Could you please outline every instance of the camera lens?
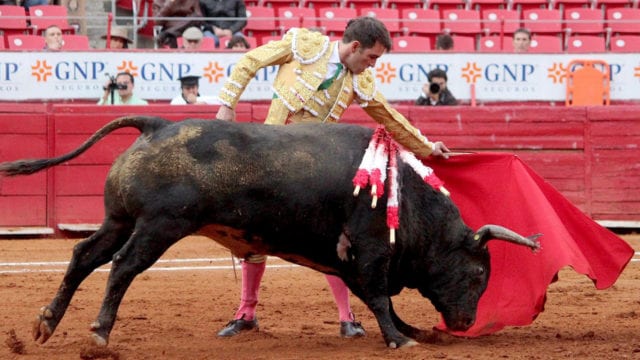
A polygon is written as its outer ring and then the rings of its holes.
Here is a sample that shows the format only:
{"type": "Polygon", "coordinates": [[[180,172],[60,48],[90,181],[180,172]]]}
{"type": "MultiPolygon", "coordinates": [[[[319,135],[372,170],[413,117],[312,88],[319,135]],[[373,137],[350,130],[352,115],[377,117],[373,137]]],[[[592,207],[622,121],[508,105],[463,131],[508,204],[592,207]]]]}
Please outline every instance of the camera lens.
{"type": "Polygon", "coordinates": [[[431,83],[429,89],[430,92],[434,94],[436,94],[440,92],[440,88],[439,84],[435,83],[431,83]]]}

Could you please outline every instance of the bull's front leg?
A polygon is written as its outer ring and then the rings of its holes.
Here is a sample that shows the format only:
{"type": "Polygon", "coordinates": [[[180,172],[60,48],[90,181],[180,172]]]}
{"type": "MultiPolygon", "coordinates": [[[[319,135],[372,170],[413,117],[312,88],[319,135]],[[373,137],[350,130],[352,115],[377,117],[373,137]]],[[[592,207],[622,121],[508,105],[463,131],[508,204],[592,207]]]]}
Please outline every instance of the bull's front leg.
{"type": "Polygon", "coordinates": [[[370,251],[367,253],[360,252],[355,258],[355,267],[357,274],[355,277],[347,276],[345,281],[349,286],[352,292],[362,300],[373,313],[376,318],[384,339],[388,347],[393,348],[416,345],[417,343],[398,330],[394,323],[391,311],[391,305],[389,296],[387,275],[388,263],[388,257],[383,256],[377,257],[374,252],[370,251]]]}
{"type": "Polygon", "coordinates": [[[364,301],[374,314],[378,323],[384,339],[388,347],[393,348],[397,348],[407,346],[413,346],[417,344],[417,342],[406,336],[399,331],[394,324],[389,310],[390,300],[387,295],[380,295],[364,301]]]}
{"type": "Polygon", "coordinates": [[[436,343],[439,339],[438,334],[424,330],[416,328],[404,322],[396,313],[393,307],[391,299],[389,299],[389,309],[393,322],[397,329],[407,336],[419,342],[424,343],[436,343]]]}

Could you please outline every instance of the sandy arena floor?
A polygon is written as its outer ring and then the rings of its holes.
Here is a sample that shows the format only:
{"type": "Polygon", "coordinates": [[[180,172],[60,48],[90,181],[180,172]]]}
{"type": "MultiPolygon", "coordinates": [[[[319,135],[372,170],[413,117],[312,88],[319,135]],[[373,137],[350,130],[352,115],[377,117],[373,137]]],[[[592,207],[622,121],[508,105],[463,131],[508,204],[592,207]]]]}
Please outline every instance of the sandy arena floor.
{"type": "MultiPolygon", "coordinates": [[[[31,338],[31,324],[41,306],[48,304],[53,297],[61,280],[73,246],[79,240],[0,240],[0,334],[3,340],[0,346],[0,359],[303,359],[517,359],[640,359],[640,261],[630,263],[614,286],[604,291],[596,290],[589,279],[567,268],[560,273],[560,281],[551,285],[545,310],[532,325],[520,328],[508,328],[494,335],[473,339],[455,338],[443,334],[438,343],[394,350],[386,348],[374,317],[357,298],[352,297],[353,308],[368,333],[362,339],[343,339],[338,336],[337,313],[327,283],[321,274],[302,267],[292,266],[278,258],[271,258],[268,264],[281,266],[268,269],[263,280],[259,310],[260,330],[229,339],[219,339],[214,334],[232,318],[238,302],[240,283],[235,278],[228,251],[210,240],[200,237],[189,237],[172,247],[156,265],[136,278],[124,299],[107,350],[100,353],[88,345],[89,325],[97,316],[108,274],[105,269],[93,273],[81,286],[62,321],[51,339],[44,345],[37,345],[31,338]],[[175,259],[196,259],[176,263],[175,259]]],[[[406,291],[394,298],[394,305],[400,316],[414,326],[429,329],[438,322],[439,316],[430,303],[414,291],[406,291]]],[[[640,251],[640,234],[622,236],[636,249],[640,251]]]]}

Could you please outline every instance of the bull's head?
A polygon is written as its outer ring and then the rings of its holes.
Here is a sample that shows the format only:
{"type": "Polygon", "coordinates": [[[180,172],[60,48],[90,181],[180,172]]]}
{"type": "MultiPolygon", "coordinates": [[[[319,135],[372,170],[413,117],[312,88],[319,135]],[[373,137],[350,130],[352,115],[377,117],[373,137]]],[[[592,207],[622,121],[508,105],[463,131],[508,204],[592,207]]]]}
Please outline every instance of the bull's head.
{"type": "Polygon", "coordinates": [[[495,225],[485,225],[475,233],[468,231],[465,235],[464,241],[459,242],[457,247],[450,248],[433,262],[429,272],[429,278],[418,288],[422,295],[428,297],[443,317],[448,328],[455,331],[464,331],[468,329],[474,324],[478,303],[487,286],[490,273],[490,260],[486,242],[492,239],[499,239],[526,246],[536,251],[541,247],[536,240],[541,234],[524,237],[506,228],[495,225]]]}

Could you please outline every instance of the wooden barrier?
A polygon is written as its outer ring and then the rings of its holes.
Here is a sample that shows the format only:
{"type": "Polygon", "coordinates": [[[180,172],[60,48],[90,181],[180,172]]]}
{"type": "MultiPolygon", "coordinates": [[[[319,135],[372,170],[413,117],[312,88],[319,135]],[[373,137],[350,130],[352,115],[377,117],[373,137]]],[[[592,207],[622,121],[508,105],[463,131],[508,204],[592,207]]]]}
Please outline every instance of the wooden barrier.
{"type": "MultiPolygon", "coordinates": [[[[507,106],[483,107],[421,107],[402,105],[396,108],[432,139],[444,140],[455,151],[498,151],[515,153],[588,215],[610,227],[640,227],[640,122],[635,118],[640,106],[583,107],[507,106]]],[[[33,234],[49,234],[64,235],[69,231],[94,230],[103,218],[103,188],[106,175],[114,159],[128,147],[140,133],[134,129],[123,129],[115,132],[99,142],[91,149],[74,160],[35,175],[0,179],[0,235],[33,234]]],[[[124,115],[141,115],[160,116],[173,120],[189,118],[214,118],[218,106],[172,106],[168,105],[130,106],[108,106],[53,104],[1,104],[0,109],[0,162],[24,158],[57,156],[74,149],[107,122],[124,115]]],[[[269,104],[257,103],[244,103],[239,106],[237,114],[238,121],[263,122],[269,104]]],[[[353,106],[344,114],[343,121],[372,127],[376,125],[361,108],[353,106]]]]}

